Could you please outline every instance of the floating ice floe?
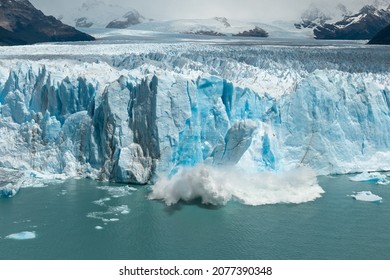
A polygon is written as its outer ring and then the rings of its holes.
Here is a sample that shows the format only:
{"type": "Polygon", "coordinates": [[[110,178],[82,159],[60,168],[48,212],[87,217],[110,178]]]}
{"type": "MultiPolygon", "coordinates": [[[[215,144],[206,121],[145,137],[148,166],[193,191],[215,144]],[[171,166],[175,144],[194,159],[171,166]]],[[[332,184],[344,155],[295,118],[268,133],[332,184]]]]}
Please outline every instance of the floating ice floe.
{"type": "Polygon", "coordinates": [[[390,184],[390,181],[387,180],[387,175],[379,173],[380,172],[364,172],[348,178],[352,181],[359,182],[371,182],[384,185],[390,184]]]}
{"type": "MultiPolygon", "coordinates": [[[[88,213],[87,216],[88,218],[97,219],[102,221],[106,223],[109,222],[114,222],[119,221],[119,218],[114,218],[111,216],[117,216],[120,214],[125,215],[130,213],[130,208],[126,205],[121,205],[119,206],[112,206],[108,207],[107,211],[100,211],[88,213]]],[[[103,206],[107,206],[105,205],[100,205],[103,206]]]]}
{"type": "Polygon", "coordinates": [[[363,191],[350,195],[350,196],[357,200],[361,201],[374,202],[382,201],[382,197],[379,196],[374,194],[370,191],[363,191]]]}
{"type": "Polygon", "coordinates": [[[105,202],[109,201],[112,199],[108,197],[104,198],[91,202],[95,204],[104,207],[102,206],[106,206],[105,202]]]}
{"type": "MultiPolygon", "coordinates": [[[[66,177],[64,175],[58,174],[47,175],[36,172],[28,171],[20,171],[0,168],[0,198],[2,197],[9,198],[14,196],[18,193],[20,189],[25,188],[35,188],[46,187],[49,185],[62,183],[66,177]]],[[[62,190],[58,195],[59,196],[64,195],[68,192],[66,190],[62,190]]]]}
{"type": "Polygon", "coordinates": [[[36,233],[34,232],[25,231],[23,232],[11,234],[5,237],[6,239],[23,240],[35,239],[36,237],[36,233]]]}
{"type": "Polygon", "coordinates": [[[9,183],[4,186],[0,187],[0,198],[3,197],[8,198],[12,197],[16,195],[20,188],[19,186],[9,183]]]}
{"type": "Polygon", "coordinates": [[[62,191],[58,194],[56,195],[59,196],[65,196],[67,194],[67,190],[60,190],[62,191]]]}
{"type": "Polygon", "coordinates": [[[118,187],[108,186],[100,186],[102,187],[98,187],[98,189],[107,191],[110,196],[114,198],[118,198],[128,196],[132,194],[132,192],[136,190],[137,189],[127,186],[118,187]]]}

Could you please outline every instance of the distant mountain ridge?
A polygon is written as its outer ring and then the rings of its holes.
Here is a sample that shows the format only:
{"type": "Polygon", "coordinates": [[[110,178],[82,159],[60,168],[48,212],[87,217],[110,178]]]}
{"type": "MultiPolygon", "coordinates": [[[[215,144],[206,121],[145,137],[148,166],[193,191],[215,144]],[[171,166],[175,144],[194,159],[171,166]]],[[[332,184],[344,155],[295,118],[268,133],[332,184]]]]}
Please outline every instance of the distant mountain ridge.
{"type": "Polygon", "coordinates": [[[31,44],[43,42],[81,41],[91,41],[95,39],[91,36],[83,33],[70,26],[65,25],[60,21],[51,16],[47,16],[37,9],[27,0],[0,0],[0,45],[18,45],[31,44]]]}
{"type": "Polygon", "coordinates": [[[331,6],[327,6],[315,4],[312,4],[302,13],[301,17],[300,22],[294,24],[297,29],[308,28],[312,29],[318,26],[320,26],[328,22],[340,20],[347,16],[351,15],[352,13],[345,5],[339,4],[333,7],[331,6]]]}
{"type": "Polygon", "coordinates": [[[130,27],[130,26],[138,24],[143,22],[147,20],[142,16],[137,10],[133,9],[128,12],[121,17],[122,18],[115,19],[109,23],[107,24],[106,28],[117,28],[122,29],[130,27]]]}
{"type": "Polygon", "coordinates": [[[341,20],[333,23],[327,23],[314,28],[314,35],[316,39],[331,39],[364,40],[368,40],[374,37],[376,34],[390,23],[390,9],[378,9],[370,4],[362,8],[358,13],[348,16],[341,20]]]}
{"type": "Polygon", "coordinates": [[[123,7],[123,6],[99,0],[89,0],[84,2],[76,9],[72,12],[63,15],[59,15],[58,18],[70,25],[81,28],[126,28],[149,20],[140,14],[137,10],[130,8],[123,7]]]}
{"type": "Polygon", "coordinates": [[[314,39],[354,40],[367,40],[372,38],[373,36],[390,23],[390,0],[373,0],[370,5],[365,5],[357,11],[351,12],[345,5],[339,4],[333,7],[327,3],[321,3],[311,4],[308,9],[303,12],[300,21],[293,25],[298,29],[312,30],[314,39]]]}

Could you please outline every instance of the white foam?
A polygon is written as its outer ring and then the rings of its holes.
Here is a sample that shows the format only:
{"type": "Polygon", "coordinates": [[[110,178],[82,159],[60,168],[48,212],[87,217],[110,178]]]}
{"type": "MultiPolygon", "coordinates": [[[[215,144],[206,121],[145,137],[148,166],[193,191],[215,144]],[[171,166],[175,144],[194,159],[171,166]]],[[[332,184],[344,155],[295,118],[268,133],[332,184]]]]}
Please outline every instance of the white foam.
{"type": "Polygon", "coordinates": [[[100,206],[106,206],[105,202],[109,201],[112,199],[108,197],[105,198],[104,198],[91,202],[93,203],[100,206]]]}
{"type": "Polygon", "coordinates": [[[382,201],[382,197],[379,196],[374,194],[370,191],[362,191],[352,195],[350,196],[354,198],[355,199],[360,201],[375,202],[382,201]]]}
{"type": "Polygon", "coordinates": [[[107,186],[102,186],[97,188],[103,190],[107,191],[110,196],[114,198],[118,198],[127,196],[131,195],[132,192],[134,188],[126,186],[119,187],[107,186]]]}
{"type": "Polygon", "coordinates": [[[162,200],[168,205],[174,204],[181,200],[189,201],[200,198],[203,204],[222,205],[233,199],[245,204],[254,206],[259,205],[283,203],[302,203],[315,200],[320,197],[324,191],[318,184],[315,172],[308,168],[302,167],[291,171],[278,174],[264,172],[252,174],[246,174],[245,171],[237,168],[227,167],[220,168],[201,164],[192,168],[183,168],[177,173],[170,178],[164,177],[160,178],[149,195],[149,199],[157,199],[162,200]]]}
{"type": "Polygon", "coordinates": [[[130,211],[128,206],[126,205],[121,205],[119,206],[113,206],[109,207],[108,213],[109,212],[115,214],[119,214],[117,213],[124,214],[128,214],[130,211]]]}
{"type": "Polygon", "coordinates": [[[5,237],[6,239],[23,240],[35,239],[36,237],[36,233],[34,232],[25,231],[23,232],[11,234],[5,237]]]}
{"type": "MultiPolygon", "coordinates": [[[[118,206],[112,206],[108,207],[107,211],[99,211],[88,213],[87,216],[88,218],[97,219],[102,221],[106,223],[107,222],[112,222],[119,221],[119,219],[117,218],[110,218],[113,216],[117,216],[120,214],[125,215],[130,213],[130,208],[126,205],[122,205],[118,206]]],[[[100,206],[107,206],[103,204],[103,205],[100,206]]]]}
{"type": "Polygon", "coordinates": [[[56,196],[65,196],[67,194],[67,190],[61,190],[61,192],[56,196]]]}
{"type": "Polygon", "coordinates": [[[100,226],[96,226],[95,229],[98,230],[102,230],[104,228],[100,226]]]}
{"type": "Polygon", "coordinates": [[[361,173],[349,178],[351,181],[360,182],[374,182],[379,184],[386,185],[390,183],[387,179],[387,176],[378,172],[365,172],[361,173]]]}

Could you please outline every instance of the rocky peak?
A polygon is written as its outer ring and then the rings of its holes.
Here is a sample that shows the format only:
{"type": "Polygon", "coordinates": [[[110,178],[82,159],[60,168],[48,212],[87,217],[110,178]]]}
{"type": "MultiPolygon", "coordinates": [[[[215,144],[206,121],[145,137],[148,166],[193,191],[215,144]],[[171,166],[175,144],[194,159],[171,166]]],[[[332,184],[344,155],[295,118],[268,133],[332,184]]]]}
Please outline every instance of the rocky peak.
{"type": "Polygon", "coordinates": [[[145,19],[137,10],[133,9],[132,9],[121,17],[110,22],[106,27],[107,28],[126,28],[143,22],[145,19]]]}

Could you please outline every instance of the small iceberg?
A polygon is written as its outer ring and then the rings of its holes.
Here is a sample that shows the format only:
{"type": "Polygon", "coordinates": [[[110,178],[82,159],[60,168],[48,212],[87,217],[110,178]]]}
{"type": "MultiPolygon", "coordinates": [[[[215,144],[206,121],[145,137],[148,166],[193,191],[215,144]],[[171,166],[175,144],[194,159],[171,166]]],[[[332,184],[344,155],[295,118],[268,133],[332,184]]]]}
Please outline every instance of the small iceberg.
{"type": "Polygon", "coordinates": [[[23,232],[11,234],[5,237],[6,239],[23,240],[35,239],[36,237],[36,233],[34,232],[25,231],[23,232]]]}
{"type": "Polygon", "coordinates": [[[357,200],[362,201],[373,202],[377,202],[382,201],[382,197],[379,196],[374,194],[370,191],[360,191],[362,192],[358,192],[350,196],[357,200]]]}
{"type": "Polygon", "coordinates": [[[14,185],[10,183],[9,183],[4,186],[0,186],[0,199],[1,197],[6,198],[10,198],[16,195],[20,188],[18,185],[14,185]]]}
{"type": "Polygon", "coordinates": [[[364,172],[362,173],[352,177],[349,177],[350,181],[361,182],[371,182],[379,184],[385,185],[390,183],[387,179],[387,176],[378,172],[372,172],[370,173],[368,172],[364,172]]]}

